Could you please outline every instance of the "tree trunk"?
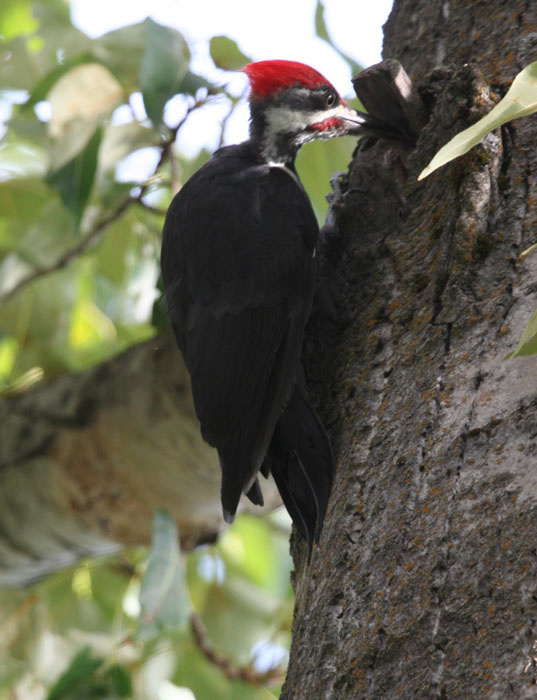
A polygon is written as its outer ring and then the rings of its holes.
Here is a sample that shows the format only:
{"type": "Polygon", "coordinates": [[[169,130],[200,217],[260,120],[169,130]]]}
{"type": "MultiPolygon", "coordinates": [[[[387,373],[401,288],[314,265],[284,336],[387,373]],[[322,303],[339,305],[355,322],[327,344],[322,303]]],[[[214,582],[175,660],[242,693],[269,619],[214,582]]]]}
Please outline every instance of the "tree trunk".
{"type": "Polygon", "coordinates": [[[296,606],[289,671],[282,695],[285,700],[311,699],[532,698],[537,695],[537,358],[505,360],[537,305],[537,256],[518,257],[537,237],[537,125],[532,116],[494,132],[473,151],[418,184],[417,175],[444,142],[488,111],[520,69],[534,60],[537,41],[537,8],[533,3],[397,0],[386,26],[385,57],[399,59],[417,84],[430,116],[414,150],[408,154],[392,144],[361,141],[333,212],[335,222],[325,241],[326,266],[341,320],[339,325],[317,313],[311,320],[308,348],[310,378],[337,457],[337,473],[322,538],[308,566],[305,548],[294,540],[296,606]],[[316,377],[331,378],[322,385],[316,377]]]}

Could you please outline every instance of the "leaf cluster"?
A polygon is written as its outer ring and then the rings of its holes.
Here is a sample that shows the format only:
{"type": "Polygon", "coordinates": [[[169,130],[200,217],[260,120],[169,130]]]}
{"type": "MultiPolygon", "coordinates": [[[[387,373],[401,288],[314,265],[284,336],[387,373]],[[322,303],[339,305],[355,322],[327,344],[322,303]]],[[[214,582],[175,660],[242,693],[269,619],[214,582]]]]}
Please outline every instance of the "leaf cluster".
{"type": "Polygon", "coordinates": [[[206,546],[187,556],[179,551],[177,527],[165,511],[155,512],[151,550],[133,549],[100,561],[83,561],[72,569],[57,574],[25,591],[0,590],[0,698],[9,697],[8,690],[30,700],[45,697],[49,700],[74,700],[134,698],[160,698],[165,687],[189,688],[195,698],[261,700],[279,695],[289,646],[293,599],[289,581],[291,562],[288,552],[289,524],[283,513],[274,513],[268,520],[242,515],[215,545],[206,546]]]}
{"type": "MultiPolygon", "coordinates": [[[[179,130],[191,113],[218,101],[234,106],[237,101],[222,88],[191,70],[191,51],[181,32],[148,19],[92,39],[73,26],[64,0],[12,0],[0,6],[0,33],[6,39],[0,49],[0,103],[8,117],[2,126],[0,148],[0,391],[21,391],[39,379],[82,368],[112,356],[130,344],[151,336],[156,331],[152,323],[153,304],[158,298],[158,256],[164,211],[175,190],[208,155],[203,150],[193,163],[176,152],[174,145],[179,130]],[[142,160],[147,163],[142,170],[135,165],[142,160]]],[[[220,37],[213,41],[219,64],[236,61],[240,52],[233,41],[220,37]]]]}

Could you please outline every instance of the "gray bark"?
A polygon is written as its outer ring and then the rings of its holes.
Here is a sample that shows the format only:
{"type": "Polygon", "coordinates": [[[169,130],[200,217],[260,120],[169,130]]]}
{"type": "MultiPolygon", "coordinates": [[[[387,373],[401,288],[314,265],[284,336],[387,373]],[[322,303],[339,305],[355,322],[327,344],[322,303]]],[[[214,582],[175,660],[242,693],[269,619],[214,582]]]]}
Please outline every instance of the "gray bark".
{"type": "Polygon", "coordinates": [[[296,606],[290,664],[282,699],[301,699],[534,698],[537,680],[537,358],[505,360],[537,306],[537,255],[521,261],[518,254],[536,240],[537,124],[532,116],[491,134],[482,145],[419,184],[416,177],[441,144],[489,110],[519,69],[533,60],[537,33],[537,7],[529,3],[397,1],[386,27],[385,56],[400,60],[418,85],[430,115],[413,152],[403,151],[394,144],[362,140],[342,189],[325,242],[325,259],[342,322],[337,325],[319,313],[312,320],[308,345],[310,377],[331,377],[326,384],[313,383],[319,408],[331,434],[337,460],[337,474],[321,542],[308,566],[303,545],[294,540],[296,606]]]}
{"type": "MultiPolygon", "coordinates": [[[[149,544],[152,512],[158,506],[166,508],[176,520],[184,548],[215,537],[223,526],[220,502],[220,471],[216,452],[202,441],[191,400],[189,378],[170,334],[134,347],[110,361],[79,374],[66,376],[33,390],[0,401],[0,587],[27,584],[49,572],[68,565],[85,556],[108,554],[125,545],[149,544]]],[[[280,502],[274,486],[271,482],[263,486],[268,508],[280,502]]]]}

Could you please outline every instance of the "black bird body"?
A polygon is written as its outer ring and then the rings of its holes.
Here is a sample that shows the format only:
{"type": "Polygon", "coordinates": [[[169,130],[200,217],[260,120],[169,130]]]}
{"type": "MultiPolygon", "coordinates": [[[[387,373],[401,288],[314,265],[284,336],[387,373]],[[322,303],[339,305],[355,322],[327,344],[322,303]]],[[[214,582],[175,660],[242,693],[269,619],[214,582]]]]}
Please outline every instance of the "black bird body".
{"type": "MultiPolygon", "coordinates": [[[[225,520],[232,522],[242,492],[258,505],[263,503],[257,475],[272,472],[284,501],[301,535],[310,543],[319,536],[331,486],[333,465],[330,445],[321,422],[308,401],[301,377],[300,361],[305,329],[311,308],[315,284],[318,225],[310,203],[294,169],[294,157],[303,140],[285,131],[285,139],[275,129],[271,140],[265,137],[272,121],[264,106],[278,108],[286,91],[278,86],[276,103],[271,101],[272,94],[251,97],[252,117],[251,138],[243,144],[221,148],[181,189],[169,207],[164,228],[161,261],[163,279],[172,326],[191,378],[194,402],[204,439],[218,450],[222,471],[222,501],[225,520]]],[[[338,96],[320,75],[308,69],[322,80],[315,88],[315,114],[319,111],[320,90],[338,96]]],[[[259,73],[266,81],[257,86],[259,94],[268,89],[266,74],[259,73]]],[[[323,129],[315,124],[310,138],[318,138],[323,129]]],[[[305,85],[297,84],[304,98],[305,85]]],[[[254,90],[256,76],[249,75],[254,90]]]]}

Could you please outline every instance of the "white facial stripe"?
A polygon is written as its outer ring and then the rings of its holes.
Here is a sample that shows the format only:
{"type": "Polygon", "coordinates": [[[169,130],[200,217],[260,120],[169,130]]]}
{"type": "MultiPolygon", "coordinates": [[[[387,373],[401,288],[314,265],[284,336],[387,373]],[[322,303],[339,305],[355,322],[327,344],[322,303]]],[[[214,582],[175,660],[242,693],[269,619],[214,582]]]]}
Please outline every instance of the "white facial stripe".
{"type": "Polygon", "coordinates": [[[353,109],[341,104],[330,110],[322,110],[315,112],[303,111],[299,111],[283,106],[274,106],[269,108],[266,115],[268,124],[268,140],[272,141],[275,136],[280,133],[292,133],[297,130],[297,124],[304,127],[322,123],[323,121],[335,118],[348,118],[358,123],[362,123],[363,120],[353,109]]]}
{"type": "Polygon", "coordinates": [[[355,126],[364,122],[363,118],[358,115],[354,110],[343,104],[339,105],[331,109],[312,112],[304,110],[294,110],[285,106],[272,106],[268,108],[266,113],[267,127],[264,135],[263,146],[263,154],[266,160],[276,162],[285,161],[289,154],[280,152],[278,143],[281,134],[290,134],[297,149],[307,142],[317,139],[328,139],[344,132],[346,126],[350,126],[350,121],[354,122],[355,126]],[[315,125],[319,125],[316,129],[315,125]]]}

